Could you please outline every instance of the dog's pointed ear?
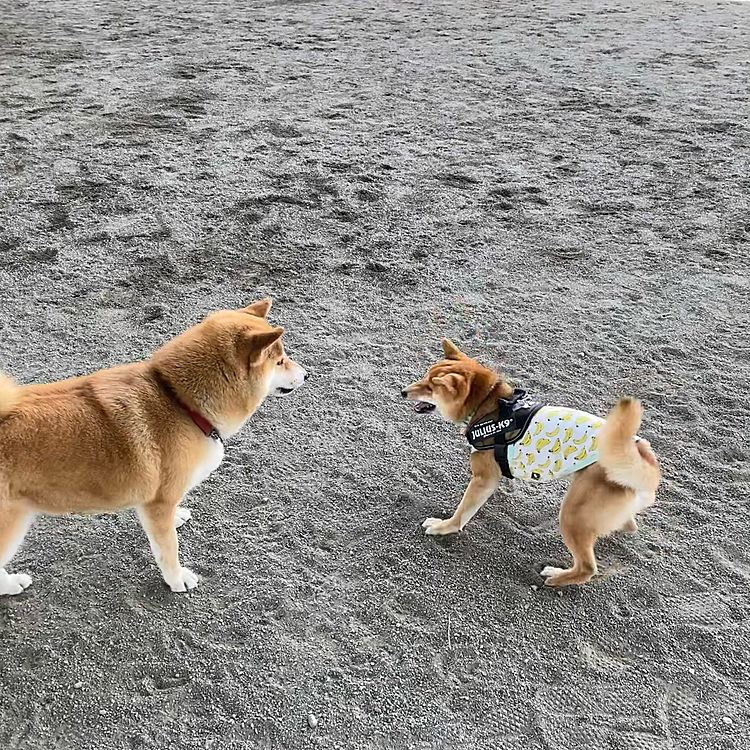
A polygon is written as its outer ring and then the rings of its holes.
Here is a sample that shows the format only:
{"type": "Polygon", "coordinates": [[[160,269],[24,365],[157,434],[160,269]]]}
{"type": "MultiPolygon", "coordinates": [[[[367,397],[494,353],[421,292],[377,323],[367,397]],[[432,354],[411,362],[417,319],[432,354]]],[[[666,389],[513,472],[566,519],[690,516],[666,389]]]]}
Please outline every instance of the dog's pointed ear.
{"type": "Polygon", "coordinates": [[[243,345],[247,353],[249,364],[257,364],[262,358],[267,349],[280,339],[284,331],[283,327],[277,327],[268,331],[257,332],[253,331],[246,332],[243,341],[243,345]]]}
{"type": "Polygon", "coordinates": [[[467,359],[466,355],[462,353],[454,343],[445,337],[442,342],[445,358],[451,360],[456,360],[467,359]]]}
{"type": "Polygon", "coordinates": [[[243,312],[262,318],[266,317],[272,305],[272,301],[269,297],[262,300],[254,302],[241,310],[243,312]]]}

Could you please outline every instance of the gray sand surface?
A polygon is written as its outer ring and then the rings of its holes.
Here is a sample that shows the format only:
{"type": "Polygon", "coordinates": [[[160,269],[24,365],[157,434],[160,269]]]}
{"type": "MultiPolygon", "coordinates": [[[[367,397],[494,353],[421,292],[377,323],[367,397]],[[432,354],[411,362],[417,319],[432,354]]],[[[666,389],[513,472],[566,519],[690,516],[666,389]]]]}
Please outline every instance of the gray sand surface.
{"type": "Polygon", "coordinates": [[[750,296],[748,292],[750,3],[632,0],[305,2],[0,0],[0,366],[23,383],[60,379],[139,358],[210,311],[273,295],[272,322],[285,325],[287,350],[314,373],[304,388],[286,400],[267,403],[228,447],[225,464],[187,500],[195,518],[179,531],[183,560],[204,578],[190,595],[172,595],[164,586],[134,515],[38,520],[8,569],[35,577],[27,594],[0,600],[0,749],[321,748],[447,750],[746,750],[750,745],[750,296]],[[617,534],[597,545],[602,577],[559,594],[539,586],[542,566],[568,562],[556,521],[563,485],[503,487],[458,537],[426,539],[419,526],[426,516],[452,513],[468,480],[468,447],[449,424],[411,412],[398,393],[439,355],[442,334],[488,364],[499,365],[540,398],[603,414],[621,393],[638,396],[647,406],[643,429],[661,459],[666,481],[636,535],[617,534]]]}

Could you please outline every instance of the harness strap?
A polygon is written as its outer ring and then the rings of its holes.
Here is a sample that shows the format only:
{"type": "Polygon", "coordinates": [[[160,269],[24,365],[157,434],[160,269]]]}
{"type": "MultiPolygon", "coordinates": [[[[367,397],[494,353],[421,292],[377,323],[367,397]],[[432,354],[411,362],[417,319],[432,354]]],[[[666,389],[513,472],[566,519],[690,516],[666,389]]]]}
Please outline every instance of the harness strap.
{"type": "Polygon", "coordinates": [[[494,456],[497,463],[500,467],[502,475],[507,478],[513,479],[513,476],[511,472],[507,456],[507,444],[501,443],[502,436],[498,435],[495,440],[494,451],[494,456]]]}
{"type": "Polygon", "coordinates": [[[464,435],[475,450],[493,450],[495,459],[504,477],[513,479],[508,459],[508,446],[518,442],[525,434],[534,416],[542,407],[541,403],[528,397],[525,391],[516,387],[510,399],[498,399],[495,411],[469,424],[464,435]]]}

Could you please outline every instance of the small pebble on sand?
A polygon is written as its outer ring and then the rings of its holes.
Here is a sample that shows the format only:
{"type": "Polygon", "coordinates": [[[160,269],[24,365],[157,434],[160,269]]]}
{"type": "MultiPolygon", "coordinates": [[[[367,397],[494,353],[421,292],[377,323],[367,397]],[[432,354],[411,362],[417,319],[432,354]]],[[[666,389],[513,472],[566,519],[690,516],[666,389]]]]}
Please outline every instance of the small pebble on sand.
{"type": "Polygon", "coordinates": [[[314,714],[310,713],[307,718],[307,721],[308,725],[311,729],[315,729],[318,725],[318,720],[316,716],[314,714]]]}

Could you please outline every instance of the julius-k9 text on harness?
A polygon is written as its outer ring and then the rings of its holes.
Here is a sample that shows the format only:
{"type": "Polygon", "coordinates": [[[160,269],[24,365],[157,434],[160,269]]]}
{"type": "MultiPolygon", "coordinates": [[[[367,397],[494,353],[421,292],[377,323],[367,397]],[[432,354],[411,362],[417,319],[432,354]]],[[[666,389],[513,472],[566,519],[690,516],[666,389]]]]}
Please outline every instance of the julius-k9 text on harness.
{"type": "Polygon", "coordinates": [[[568,408],[544,405],[532,399],[522,389],[515,389],[511,399],[499,399],[496,410],[469,425],[465,434],[472,447],[477,450],[494,450],[494,456],[504,476],[544,482],[551,481],[576,472],[597,461],[598,432],[605,420],[588,413],[568,408]]]}

